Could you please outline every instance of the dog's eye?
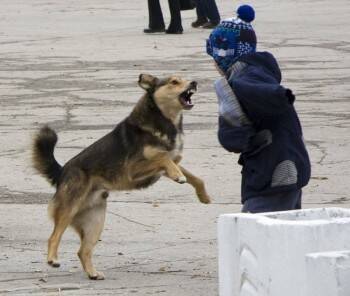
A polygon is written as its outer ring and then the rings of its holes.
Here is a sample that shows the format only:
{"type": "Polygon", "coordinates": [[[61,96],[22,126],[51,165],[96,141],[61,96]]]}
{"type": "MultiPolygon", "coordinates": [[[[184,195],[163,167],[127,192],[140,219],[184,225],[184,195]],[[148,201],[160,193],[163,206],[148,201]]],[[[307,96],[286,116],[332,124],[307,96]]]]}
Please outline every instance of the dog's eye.
{"type": "Polygon", "coordinates": [[[180,82],[176,80],[172,80],[171,83],[173,85],[178,85],[179,83],[180,82]]]}

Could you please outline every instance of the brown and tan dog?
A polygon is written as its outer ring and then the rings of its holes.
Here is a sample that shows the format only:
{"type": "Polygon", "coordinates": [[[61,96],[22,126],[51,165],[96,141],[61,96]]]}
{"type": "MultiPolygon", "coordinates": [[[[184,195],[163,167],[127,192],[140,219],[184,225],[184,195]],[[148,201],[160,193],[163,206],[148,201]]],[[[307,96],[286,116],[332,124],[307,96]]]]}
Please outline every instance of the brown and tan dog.
{"type": "Polygon", "coordinates": [[[83,267],[91,279],[104,279],[104,275],[96,270],[92,263],[92,253],[103,229],[106,210],[106,200],[110,190],[129,190],[145,188],[153,184],[163,175],[179,183],[189,182],[195,189],[199,200],[203,203],[209,203],[210,199],[205,189],[203,181],[179,165],[183,147],[182,110],[192,109],[191,97],[198,87],[195,81],[187,81],[178,77],[173,77],[161,79],[142,73],[139,78],[139,84],[146,92],[134,108],[129,116],[117,125],[115,129],[85,149],[61,167],[54,157],[54,150],[57,140],[57,134],[47,126],[42,128],[34,140],[33,153],[33,160],[35,169],[48,179],[51,184],[56,186],[57,190],[49,205],[49,212],[54,222],[54,229],[48,241],[48,263],[54,267],[59,267],[57,252],[62,235],[68,226],[72,226],[80,236],[81,244],[78,254],[83,267]]]}

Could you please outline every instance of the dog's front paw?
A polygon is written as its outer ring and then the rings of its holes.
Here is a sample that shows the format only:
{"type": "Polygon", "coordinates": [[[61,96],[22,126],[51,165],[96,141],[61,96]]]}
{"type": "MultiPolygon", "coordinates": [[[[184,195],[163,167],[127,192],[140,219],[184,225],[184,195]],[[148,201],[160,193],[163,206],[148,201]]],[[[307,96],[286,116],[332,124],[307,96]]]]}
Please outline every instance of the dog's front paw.
{"type": "Polygon", "coordinates": [[[198,194],[198,197],[201,203],[207,204],[211,203],[211,198],[206,194],[201,193],[203,194],[198,194]]]}
{"type": "Polygon", "coordinates": [[[48,264],[53,267],[57,268],[60,267],[60,263],[56,260],[48,260],[48,264]]]}
{"type": "Polygon", "coordinates": [[[178,177],[175,181],[181,184],[183,184],[187,182],[187,178],[185,176],[182,176],[178,177]]]}
{"type": "Polygon", "coordinates": [[[104,280],[105,278],[104,274],[101,272],[96,271],[96,272],[90,275],[90,274],[88,275],[91,280],[104,280]]]}

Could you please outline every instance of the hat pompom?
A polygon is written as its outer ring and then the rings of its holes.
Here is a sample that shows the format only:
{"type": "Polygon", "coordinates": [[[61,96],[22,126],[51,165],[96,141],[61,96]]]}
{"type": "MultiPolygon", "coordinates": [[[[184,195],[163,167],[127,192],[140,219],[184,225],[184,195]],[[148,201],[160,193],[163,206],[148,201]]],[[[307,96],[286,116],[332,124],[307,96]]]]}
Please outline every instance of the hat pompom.
{"type": "Polygon", "coordinates": [[[249,23],[253,21],[255,18],[255,12],[253,8],[249,5],[241,5],[237,10],[237,16],[242,20],[249,23]]]}

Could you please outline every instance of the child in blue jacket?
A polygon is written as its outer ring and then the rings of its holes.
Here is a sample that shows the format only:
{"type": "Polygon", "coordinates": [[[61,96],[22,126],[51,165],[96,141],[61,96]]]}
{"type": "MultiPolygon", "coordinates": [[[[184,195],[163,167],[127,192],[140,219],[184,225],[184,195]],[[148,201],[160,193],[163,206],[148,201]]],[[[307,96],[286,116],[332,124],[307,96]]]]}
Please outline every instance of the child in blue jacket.
{"type": "Polygon", "coordinates": [[[309,182],[311,168],[308,154],[303,139],[301,124],[293,105],[295,98],[291,90],[281,86],[281,73],[276,59],[269,52],[256,52],[256,35],[250,23],[255,19],[255,11],[251,6],[243,5],[237,9],[237,18],[222,21],[218,27],[213,30],[207,42],[207,53],[213,57],[216,66],[222,77],[215,82],[215,87],[219,102],[219,125],[218,136],[220,144],[228,151],[241,154],[238,162],[242,167],[242,175],[241,194],[243,207],[242,211],[254,213],[274,211],[301,209],[301,202],[302,188],[309,182]]]}

